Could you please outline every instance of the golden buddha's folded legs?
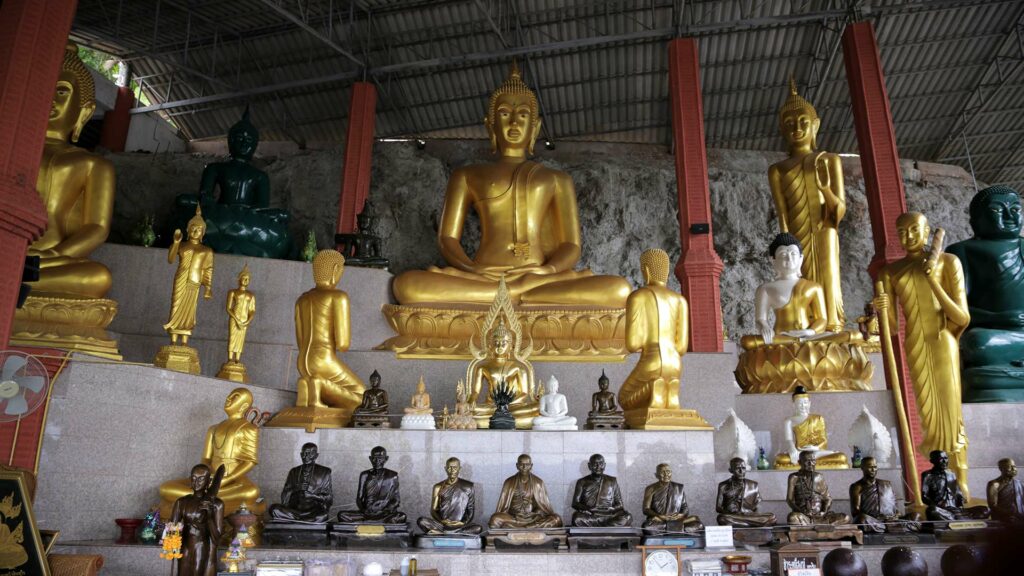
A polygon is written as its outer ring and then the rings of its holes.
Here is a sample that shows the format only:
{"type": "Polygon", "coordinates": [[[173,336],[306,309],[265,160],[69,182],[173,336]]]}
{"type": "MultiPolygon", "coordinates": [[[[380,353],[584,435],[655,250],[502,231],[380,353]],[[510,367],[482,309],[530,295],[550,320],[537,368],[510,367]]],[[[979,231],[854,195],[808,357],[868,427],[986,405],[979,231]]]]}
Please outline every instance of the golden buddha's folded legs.
{"type": "Polygon", "coordinates": [[[38,293],[70,294],[82,297],[103,298],[110,290],[112,283],[112,276],[108,268],[103,264],[85,259],[75,259],[63,257],[41,259],[40,265],[40,280],[31,284],[32,291],[38,293]]]}
{"type": "MultiPolygon", "coordinates": [[[[546,274],[511,274],[505,277],[513,303],[591,306],[605,308],[622,308],[632,288],[624,278],[613,276],[595,276],[588,270],[568,270],[560,273],[546,274]]],[[[402,304],[470,303],[489,304],[494,300],[498,286],[498,275],[493,278],[452,268],[433,268],[429,270],[415,270],[403,273],[395,278],[392,287],[396,299],[402,304]]]]}
{"type": "Polygon", "coordinates": [[[588,306],[607,308],[624,308],[627,299],[632,290],[631,284],[622,277],[606,275],[598,276],[586,275],[577,278],[547,283],[523,291],[519,301],[523,304],[542,304],[588,306]]]}

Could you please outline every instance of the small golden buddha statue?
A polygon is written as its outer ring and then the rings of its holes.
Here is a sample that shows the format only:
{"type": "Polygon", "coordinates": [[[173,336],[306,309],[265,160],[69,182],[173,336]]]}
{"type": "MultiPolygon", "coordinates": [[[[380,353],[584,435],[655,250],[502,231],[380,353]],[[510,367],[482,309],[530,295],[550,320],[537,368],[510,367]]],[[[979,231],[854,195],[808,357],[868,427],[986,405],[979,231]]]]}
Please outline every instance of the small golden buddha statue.
{"type": "Polygon", "coordinates": [[[791,76],[789,95],[779,112],[779,128],[789,147],[789,157],[769,168],[769,182],[779,221],[780,231],[791,233],[799,240],[804,252],[802,267],[803,278],[822,286],[825,309],[825,330],[836,332],[844,330],[845,318],[840,282],[838,226],[847,211],[841,161],[838,155],[816,150],[816,137],[821,122],[812,104],[800,96],[791,76]]]}
{"type": "Polygon", "coordinates": [[[348,294],[336,288],[344,271],[345,259],[338,251],[329,249],[318,252],[312,263],[315,287],[300,296],[295,303],[295,322],[298,351],[297,365],[299,374],[296,406],[281,411],[266,425],[276,427],[302,427],[311,433],[317,428],[338,428],[346,426],[354,409],[361,405],[365,386],[361,379],[337,357],[336,352],[348,350],[351,338],[348,294]]]}
{"type": "Polygon", "coordinates": [[[820,415],[810,413],[811,404],[810,396],[802,386],[798,386],[792,397],[796,413],[784,421],[783,432],[784,439],[783,446],[784,450],[776,456],[774,465],[775,469],[798,469],[801,452],[807,451],[815,459],[817,467],[821,469],[849,469],[849,461],[844,453],[829,450],[825,419],[820,415]]]}
{"type": "Polygon", "coordinates": [[[229,317],[228,330],[228,361],[224,363],[218,372],[217,377],[244,383],[248,383],[249,379],[244,365],[240,359],[244,347],[246,334],[256,311],[256,299],[254,294],[247,289],[251,279],[251,275],[246,264],[238,276],[238,288],[229,291],[226,305],[226,309],[229,317]]]}
{"type": "Polygon", "coordinates": [[[48,223],[45,233],[29,246],[28,255],[40,257],[40,280],[31,284],[31,295],[23,308],[17,310],[12,339],[17,343],[80,350],[120,360],[116,344],[104,330],[117,312],[116,302],[104,298],[112,284],[111,273],[103,264],[90,260],[89,255],[107,239],[111,226],[115,193],[115,170],[109,160],[74,145],[96,108],[94,80],[78,55],[75,43],[67,43],[47,126],[45,143],[36,185],[47,211],[48,223]]]}
{"type": "Polygon", "coordinates": [[[708,429],[712,427],[694,410],[680,409],[679,396],[682,356],[686,353],[689,339],[689,314],[687,301],[683,296],[667,288],[670,265],[668,254],[664,250],[650,249],[641,254],[640,263],[645,285],[632,293],[626,302],[626,346],[629,351],[641,353],[638,361],[619,391],[619,402],[625,411],[626,426],[633,429],[708,429]]]}
{"type": "Polygon", "coordinates": [[[423,376],[421,375],[417,384],[417,389],[415,394],[411,397],[410,406],[404,408],[404,413],[414,415],[428,415],[433,413],[430,403],[430,397],[426,390],[426,386],[423,376]]]}
{"type": "Polygon", "coordinates": [[[475,358],[468,366],[466,380],[470,389],[469,403],[475,405],[474,416],[479,428],[489,428],[489,420],[495,409],[491,392],[503,382],[514,390],[515,396],[509,406],[510,412],[516,421],[516,428],[527,429],[532,427],[533,418],[539,415],[539,406],[535,388],[533,367],[528,359],[530,348],[522,349],[522,335],[520,326],[512,308],[510,295],[502,278],[496,296],[488,315],[488,322],[482,327],[481,336],[486,349],[480,351],[471,340],[471,347],[475,358]]]}
{"type": "MultiPolygon", "coordinates": [[[[223,407],[228,418],[207,430],[201,463],[214,470],[223,465],[225,469],[218,496],[223,501],[225,510],[236,510],[244,503],[255,515],[260,516],[265,512],[266,503],[256,501],[260,498],[259,488],[247,475],[258,464],[259,428],[244,417],[253,402],[253,394],[247,388],[236,388],[228,396],[223,407]]],[[[159,488],[161,517],[171,518],[172,507],[177,499],[194,492],[188,477],[164,482],[159,488]]]]}
{"type": "Polygon", "coordinates": [[[456,388],[456,401],[454,414],[448,419],[446,429],[477,429],[477,423],[474,417],[474,405],[467,401],[466,384],[460,379],[456,388]]]}

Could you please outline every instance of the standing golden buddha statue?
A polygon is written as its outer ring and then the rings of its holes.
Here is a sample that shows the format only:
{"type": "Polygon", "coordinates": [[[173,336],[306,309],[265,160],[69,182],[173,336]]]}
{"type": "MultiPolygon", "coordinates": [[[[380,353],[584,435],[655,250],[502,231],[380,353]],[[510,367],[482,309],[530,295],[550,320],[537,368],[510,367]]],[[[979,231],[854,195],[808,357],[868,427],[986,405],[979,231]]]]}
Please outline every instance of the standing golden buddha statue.
{"type": "Polygon", "coordinates": [[[82,351],[120,360],[116,344],[105,331],[117,311],[117,302],[104,298],[112,284],[111,272],[102,264],[88,259],[89,255],[106,240],[110,231],[115,193],[115,172],[112,163],[106,159],[74,145],[96,108],[94,82],[89,71],[77,55],[77,46],[70,42],[66,48],[57,82],[46,131],[46,137],[36,185],[47,211],[48,223],[45,233],[30,245],[27,255],[40,257],[40,280],[31,284],[31,294],[24,306],[16,311],[12,342],[82,351]]]}
{"type": "Polygon", "coordinates": [[[154,361],[154,366],[198,375],[201,369],[198,352],[187,344],[195,324],[200,289],[205,288],[204,299],[212,298],[213,250],[201,243],[207,228],[197,205],[196,213],[187,226],[188,240],[183,244],[181,230],[175,230],[173,240],[168,252],[168,263],[178,262],[173,282],[169,321],[162,326],[171,337],[171,345],[161,347],[154,361]]]}
{"type": "Polygon", "coordinates": [[[247,330],[252,321],[256,311],[256,297],[248,288],[251,280],[251,273],[245,264],[238,277],[238,288],[229,291],[227,299],[226,308],[229,317],[228,328],[228,360],[220,368],[217,377],[248,384],[249,380],[244,364],[240,360],[244,346],[247,330]]]}
{"type": "Polygon", "coordinates": [[[899,304],[905,320],[905,353],[924,437],[917,448],[920,454],[929,454],[937,450],[946,452],[962,492],[969,499],[967,441],[962,411],[959,339],[970,322],[963,270],[960,260],[955,255],[941,253],[941,246],[927,247],[930,229],[927,219],[922,213],[908,212],[898,218],[896,224],[901,243],[907,254],[904,258],[884,266],[878,276],[884,292],[874,297],[873,304],[879,314],[887,314],[890,327],[898,326],[895,302],[899,304]]]}
{"type": "Polygon", "coordinates": [[[627,427],[634,429],[709,429],[713,428],[693,409],[680,409],[679,397],[680,379],[682,368],[682,355],[686,353],[689,339],[689,311],[685,297],[667,288],[670,265],[668,254],[664,250],[650,249],[641,254],[640,261],[642,274],[646,285],[633,292],[626,302],[626,346],[629,351],[641,353],[638,361],[619,391],[619,402],[623,408],[627,427]]]}
{"type": "Polygon", "coordinates": [[[824,294],[827,331],[838,332],[844,330],[845,318],[840,281],[838,226],[847,211],[841,161],[838,155],[816,149],[816,138],[820,125],[820,120],[812,104],[799,95],[791,77],[789,95],[779,113],[779,128],[789,147],[789,157],[769,167],[769,182],[781,232],[793,234],[799,241],[804,253],[801,276],[822,286],[824,294]]]}

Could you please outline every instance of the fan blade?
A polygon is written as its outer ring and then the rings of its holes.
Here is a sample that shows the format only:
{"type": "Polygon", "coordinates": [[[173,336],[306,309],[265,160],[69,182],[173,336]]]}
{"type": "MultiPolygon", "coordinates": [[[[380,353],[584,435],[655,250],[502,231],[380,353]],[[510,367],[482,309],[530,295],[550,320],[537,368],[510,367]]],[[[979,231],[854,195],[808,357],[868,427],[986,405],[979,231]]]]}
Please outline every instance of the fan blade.
{"type": "Polygon", "coordinates": [[[7,401],[7,405],[4,411],[5,414],[12,415],[21,415],[28,411],[28,406],[23,392],[21,394],[12,398],[7,401]]]}
{"type": "Polygon", "coordinates": [[[46,378],[42,376],[25,376],[25,377],[14,379],[22,388],[26,388],[35,393],[41,392],[46,382],[46,378]]]}
{"type": "Polygon", "coordinates": [[[2,370],[0,373],[0,381],[12,379],[14,374],[27,364],[27,358],[17,355],[10,355],[4,363],[2,370]]]}

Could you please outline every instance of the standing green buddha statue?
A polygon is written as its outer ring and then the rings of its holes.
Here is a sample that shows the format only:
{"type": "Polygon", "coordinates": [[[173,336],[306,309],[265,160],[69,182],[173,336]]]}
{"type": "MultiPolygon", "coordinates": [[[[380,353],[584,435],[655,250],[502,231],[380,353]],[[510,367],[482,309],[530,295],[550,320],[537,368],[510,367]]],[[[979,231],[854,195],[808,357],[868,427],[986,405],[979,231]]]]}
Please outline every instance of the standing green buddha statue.
{"type": "Polygon", "coordinates": [[[1024,241],[1021,237],[1022,221],[1021,200],[1016,190],[1003,186],[992,186],[977,193],[971,201],[969,212],[974,237],[948,246],[947,252],[956,255],[963,265],[970,317],[968,329],[960,338],[963,384],[963,402],[1024,402],[1024,241]]]}

